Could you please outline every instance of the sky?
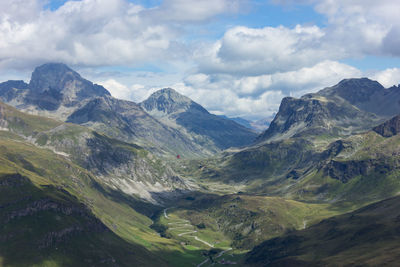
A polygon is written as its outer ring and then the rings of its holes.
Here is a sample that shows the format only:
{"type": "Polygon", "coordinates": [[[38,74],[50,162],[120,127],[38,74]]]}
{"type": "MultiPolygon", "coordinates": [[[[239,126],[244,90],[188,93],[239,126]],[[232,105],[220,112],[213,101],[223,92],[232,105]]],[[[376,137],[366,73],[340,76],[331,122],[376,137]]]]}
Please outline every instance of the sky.
{"type": "Polygon", "coordinates": [[[0,0],[0,81],[12,79],[22,79],[28,82],[32,71],[38,65],[49,62],[63,62],[78,72],[85,78],[106,87],[114,97],[140,102],[158,89],[170,87],[191,98],[213,113],[253,120],[272,117],[278,110],[281,99],[286,96],[297,97],[335,84],[345,78],[367,77],[378,81],[386,87],[400,84],[400,1],[392,0],[161,0],[0,0]]]}

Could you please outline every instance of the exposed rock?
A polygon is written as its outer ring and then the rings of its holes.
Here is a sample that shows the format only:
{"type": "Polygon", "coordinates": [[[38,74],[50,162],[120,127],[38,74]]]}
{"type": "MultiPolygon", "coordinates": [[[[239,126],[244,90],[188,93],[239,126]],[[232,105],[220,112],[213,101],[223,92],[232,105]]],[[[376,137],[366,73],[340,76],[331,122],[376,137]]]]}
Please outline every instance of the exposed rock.
{"type": "Polygon", "coordinates": [[[105,88],[82,78],[79,74],[68,67],[64,64],[58,63],[49,63],[36,68],[32,74],[31,80],[29,84],[29,92],[26,97],[27,103],[37,105],[39,108],[47,110],[56,110],[62,105],[69,107],[79,105],[80,101],[97,96],[105,96],[110,94],[105,88]]]}
{"type": "Polygon", "coordinates": [[[324,173],[327,175],[344,183],[346,183],[353,178],[359,176],[365,176],[375,173],[383,175],[388,173],[395,169],[400,167],[399,163],[395,164],[390,160],[380,159],[376,160],[374,159],[365,160],[355,161],[354,160],[348,161],[343,161],[331,160],[324,168],[324,173]]]}
{"type": "Polygon", "coordinates": [[[373,128],[374,131],[381,135],[385,137],[390,137],[396,135],[400,133],[400,115],[398,115],[390,120],[378,126],[373,128]]]}
{"type": "Polygon", "coordinates": [[[300,136],[314,136],[324,134],[336,136],[346,136],[368,130],[378,123],[383,121],[389,117],[397,114],[400,109],[400,90],[396,87],[386,89],[377,82],[365,78],[360,79],[347,79],[332,87],[326,88],[314,94],[307,94],[300,98],[286,97],[282,101],[278,112],[268,129],[258,137],[259,142],[280,140],[300,136]]]}

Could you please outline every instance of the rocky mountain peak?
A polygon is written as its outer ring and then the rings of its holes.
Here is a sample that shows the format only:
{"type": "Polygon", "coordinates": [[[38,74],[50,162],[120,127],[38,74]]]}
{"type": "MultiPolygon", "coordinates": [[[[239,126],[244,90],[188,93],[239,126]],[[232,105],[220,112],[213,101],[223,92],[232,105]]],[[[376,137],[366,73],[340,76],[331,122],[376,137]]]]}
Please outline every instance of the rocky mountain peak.
{"type": "Polygon", "coordinates": [[[36,67],[32,74],[30,83],[29,85],[32,91],[39,92],[47,91],[50,89],[54,89],[58,91],[61,91],[67,82],[75,80],[82,80],[81,76],[76,72],[71,69],[66,65],[61,63],[49,63],[36,67]]]}
{"type": "Polygon", "coordinates": [[[179,93],[171,88],[165,88],[160,90],[159,90],[154,93],[146,100],[141,103],[141,105],[144,109],[150,113],[159,112],[166,114],[172,114],[172,113],[188,111],[188,110],[201,112],[208,113],[203,107],[193,101],[189,98],[179,93]]]}
{"type": "Polygon", "coordinates": [[[76,92],[76,94],[83,96],[98,96],[111,95],[104,87],[95,84],[81,77],[80,74],[70,68],[66,65],[62,63],[48,63],[40,66],[36,68],[32,74],[30,84],[29,82],[29,87],[32,92],[39,93],[52,90],[60,92],[67,93],[72,90],[76,92]]]}
{"type": "Polygon", "coordinates": [[[30,104],[37,105],[40,109],[49,110],[56,110],[61,106],[66,106],[68,107],[75,106],[83,100],[99,96],[110,96],[110,93],[102,86],[93,83],[83,78],[75,71],[71,69],[66,65],[61,63],[47,63],[36,68],[32,74],[30,83],[29,84],[29,93],[27,96],[26,101],[30,104]]]}

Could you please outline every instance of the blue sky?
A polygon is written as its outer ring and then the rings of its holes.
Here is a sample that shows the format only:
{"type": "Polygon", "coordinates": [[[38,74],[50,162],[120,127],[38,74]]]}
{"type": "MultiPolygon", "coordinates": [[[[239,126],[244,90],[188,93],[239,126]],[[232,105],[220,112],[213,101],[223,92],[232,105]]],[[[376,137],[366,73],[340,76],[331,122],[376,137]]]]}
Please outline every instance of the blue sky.
{"type": "Polygon", "coordinates": [[[384,0],[379,1],[367,0],[145,0],[82,0],[78,1],[56,0],[3,0],[0,4],[0,76],[2,80],[21,78],[28,81],[33,68],[45,62],[64,62],[81,73],[86,78],[104,85],[116,97],[139,102],[159,88],[172,87],[198,102],[214,113],[255,119],[271,117],[277,110],[283,96],[297,96],[333,85],[344,78],[365,76],[377,80],[387,87],[400,83],[400,20],[397,12],[400,8],[400,1],[384,0]]]}

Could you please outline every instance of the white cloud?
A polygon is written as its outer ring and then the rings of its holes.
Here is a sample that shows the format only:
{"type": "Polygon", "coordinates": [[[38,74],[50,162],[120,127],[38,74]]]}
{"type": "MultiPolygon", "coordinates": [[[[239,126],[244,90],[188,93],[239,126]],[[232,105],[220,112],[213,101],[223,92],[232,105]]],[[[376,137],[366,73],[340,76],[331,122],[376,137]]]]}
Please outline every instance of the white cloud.
{"type": "Polygon", "coordinates": [[[99,82],[97,83],[103,86],[110,92],[113,97],[121,99],[131,99],[131,94],[132,96],[131,90],[126,86],[120,83],[113,79],[108,79],[108,80],[101,82],[99,82]]]}
{"type": "Polygon", "coordinates": [[[130,100],[136,102],[140,102],[144,100],[148,97],[159,88],[151,87],[147,87],[141,84],[135,84],[128,86],[114,79],[108,79],[108,80],[97,82],[97,84],[104,86],[111,94],[113,97],[121,99],[130,100]]]}
{"type": "Polygon", "coordinates": [[[373,74],[371,78],[378,81],[379,82],[386,88],[396,85],[396,86],[400,84],[400,68],[390,68],[385,70],[377,72],[378,73],[373,74]]]}
{"type": "Polygon", "coordinates": [[[54,11],[42,9],[45,1],[39,0],[26,1],[18,0],[2,0],[0,4],[0,70],[23,67],[31,68],[41,63],[51,61],[64,62],[74,66],[98,66],[154,64],[159,64],[173,60],[186,60],[186,45],[181,38],[185,33],[184,28],[193,23],[199,23],[210,19],[219,14],[238,11],[239,1],[221,0],[214,1],[206,0],[189,1],[175,0],[166,0],[160,6],[148,9],[125,0],[93,0],[69,1],[54,11]]]}
{"type": "Polygon", "coordinates": [[[311,4],[315,6],[315,10],[328,18],[328,24],[325,30],[330,40],[347,47],[346,50],[353,56],[358,54],[360,55],[371,54],[375,55],[383,54],[400,56],[400,51],[398,48],[400,45],[400,40],[397,35],[400,25],[400,16],[397,14],[400,9],[400,1],[386,0],[311,0],[274,0],[275,3],[294,5],[301,4],[311,4]]]}
{"type": "Polygon", "coordinates": [[[158,7],[153,9],[148,10],[147,12],[152,18],[157,17],[160,19],[167,21],[175,21],[194,22],[207,20],[214,17],[219,14],[226,13],[235,13],[239,11],[239,8],[243,0],[164,0],[162,4],[158,7]]]}
{"type": "Polygon", "coordinates": [[[283,71],[295,70],[302,67],[311,66],[323,60],[341,58],[342,54],[340,50],[334,49],[327,43],[323,42],[325,35],[324,31],[316,26],[304,26],[298,25],[292,29],[281,26],[277,27],[266,27],[261,29],[257,29],[245,27],[235,27],[227,31],[222,38],[210,46],[204,46],[197,52],[200,72],[209,73],[217,72],[220,73],[227,73],[239,75],[253,75],[268,74],[283,71]]]}
{"type": "Polygon", "coordinates": [[[315,66],[300,68],[299,70],[262,75],[239,77],[234,75],[222,74],[195,74],[187,77],[184,83],[179,83],[171,86],[182,93],[190,97],[213,112],[220,114],[225,114],[232,117],[239,116],[244,116],[248,118],[257,119],[271,116],[278,109],[281,99],[285,96],[300,96],[305,93],[317,91],[325,87],[334,85],[344,78],[361,77],[362,73],[357,69],[348,65],[333,61],[324,61],[313,65],[315,66]]]}
{"type": "MultiPolygon", "coordinates": [[[[247,0],[164,0],[158,7],[146,8],[126,0],[93,0],[69,1],[58,9],[53,11],[43,9],[44,0],[1,0],[0,5],[0,76],[22,68],[30,68],[47,61],[61,61],[84,70],[88,67],[155,65],[166,71],[131,72],[127,71],[123,77],[111,74],[104,76],[93,73],[87,77],[104,85],[115,97],[141,101],[155,90],[164,87],[173,87],[216,113],[223,113],[229,116],[244,116],[250,118],[260,118],[269,116],[277,110],[282,97],[290,95],[297,96],[333,85],[344,78],[364,76],[361,71],[338,61],[347,58],[359,58],[370,55],[400,56],[400,15],[400,1],[386,0],[274,0],[282,4],[310,4],[328,19],[326,26],[306,25],[253,28],[234,25],[227,29],[221,38],[199,43],[190,31],[192,24],[197,29],[222,14],[240,12],[247,0]]],[[[400,71],[395,68],[369,74],[387,87],[399,83],[400,71]]]]}

